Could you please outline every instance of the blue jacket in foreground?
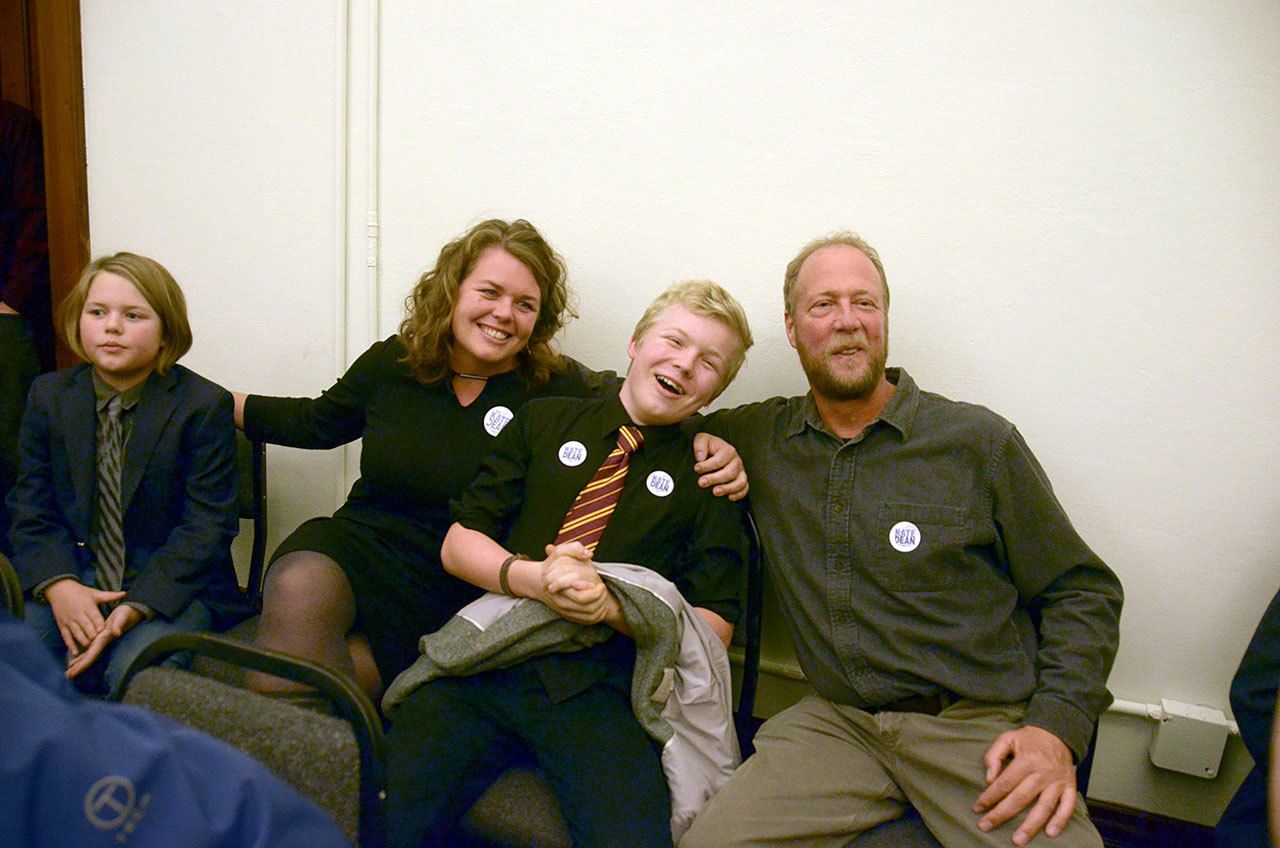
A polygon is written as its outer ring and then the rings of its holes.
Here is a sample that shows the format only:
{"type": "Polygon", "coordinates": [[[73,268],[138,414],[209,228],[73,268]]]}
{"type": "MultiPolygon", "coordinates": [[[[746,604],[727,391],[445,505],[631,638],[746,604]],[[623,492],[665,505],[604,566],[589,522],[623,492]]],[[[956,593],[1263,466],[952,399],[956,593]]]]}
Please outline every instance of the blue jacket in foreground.
{"type": "Polygon", "coordinates": [[[323,812],[246,755],[209,736],[157,716],[141,708],[82,699],[29,627],[0,610],[0,722],[5,740],[0,747],[0,846],[93,848],[100,846],[211,848],[337,848],[351,845],[337,825],[323,812]]]}

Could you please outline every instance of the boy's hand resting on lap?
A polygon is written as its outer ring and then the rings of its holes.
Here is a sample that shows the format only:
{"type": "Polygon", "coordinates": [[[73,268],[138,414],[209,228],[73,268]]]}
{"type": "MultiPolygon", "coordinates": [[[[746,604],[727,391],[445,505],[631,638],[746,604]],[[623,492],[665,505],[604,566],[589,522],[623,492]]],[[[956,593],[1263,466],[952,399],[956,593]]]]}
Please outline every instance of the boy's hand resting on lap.
{"type": "Polygon", "coordinates": [[[105,621],[102,629],[84,651],[72,657],[67,666],[66,677],[73,680],[93,664],[105,649],[109,645],[143,620],[143,614],[135,608],[126,604],[121,604],[112,611],[105,621]]]}
{"type": "Polygon", "coordinates": [[[104,591],[89,587],[72,578],[65,578],[50,584],[45,590],[45,598],[50,605],[61,636],[71,656],[77,656],[92,643],[106,625],[99,608],[99,604],[116,602],[124,599],[126,593],[122,591],[104,591]]]}

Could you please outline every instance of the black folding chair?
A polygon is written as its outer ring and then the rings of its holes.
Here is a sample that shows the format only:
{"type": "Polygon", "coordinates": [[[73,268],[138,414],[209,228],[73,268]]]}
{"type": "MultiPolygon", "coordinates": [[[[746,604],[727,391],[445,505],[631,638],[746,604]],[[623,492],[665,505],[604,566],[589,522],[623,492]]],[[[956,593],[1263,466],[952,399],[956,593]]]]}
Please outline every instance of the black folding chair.
{"type": "Polygon", "coordinates": [[[264,442],[250,440],[241,432],[237,430],[237,458],[239,471],[238,486],[238,512],[241,520],[251,522],[252,532],[250,563],[245,592],[247,601],[255,611],[260,611],[267,533],[266,446],[264,442]]]}
{"type": "Polygon", "coordinates": [[[313,663],[209,634],[182,633],[165,636],[148,646],[127,670],[117,698],[147,708],[218,737],[260,760],[287,782],[328,810],[343,829],[364,848],[380,848],[385,842],[382,813],[385,749],[382,724],[374,706],[352,681],[313,663]],[[179,652],[188,652],[239,668],[260,671],[312,687],[330,704],[335,715],[327,716],[279,698],[272,698],[188,671],[159,664],[179,652]]]}

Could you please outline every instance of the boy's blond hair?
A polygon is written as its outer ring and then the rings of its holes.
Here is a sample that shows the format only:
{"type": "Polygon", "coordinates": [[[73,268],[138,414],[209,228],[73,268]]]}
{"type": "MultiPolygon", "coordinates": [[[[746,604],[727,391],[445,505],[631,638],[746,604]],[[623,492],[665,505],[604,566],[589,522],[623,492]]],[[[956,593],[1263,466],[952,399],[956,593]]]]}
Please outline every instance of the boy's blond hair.
{"type": "Polygon", "coordinates": [[[75,286],[59,306],[58,323],[69,348],[81,359],[88,360],[80,336],[79,323],[93,280],[103,272],[113,273],[131,282],[160,319],[162,344],[155,363],[155,372],[162,375],[191,348],[192,336],[184,295],[176,280],[161,264],[150,258],[127,252],[120,252],[113,255],[98,257],[87,265],[75,286]]]}
{"type": "Polygon", "coordinates": [[[673,305],[681,305],[695,314],[719,320],[728,327],[738,341],[738,347],[732,356],[726,357],[726,369],[716,390],[716,397],[730,384],[744,363],[747,351],[754,343],[745,312],[739,302],[724,288],[710,280],[689,280],[673,284],[655,298],[646,309],[636,325],[631,337],[638,342],[655,323],[663,311],[673,305]]]}

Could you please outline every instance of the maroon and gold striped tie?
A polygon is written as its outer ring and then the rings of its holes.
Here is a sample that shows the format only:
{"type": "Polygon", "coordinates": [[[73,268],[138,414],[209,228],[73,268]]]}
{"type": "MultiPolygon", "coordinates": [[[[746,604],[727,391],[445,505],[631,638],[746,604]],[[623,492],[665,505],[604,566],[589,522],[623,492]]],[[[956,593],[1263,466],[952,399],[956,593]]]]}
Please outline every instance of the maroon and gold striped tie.
{"type": "Polygon", "coordinates": [[[577,496],[565,517],[554,544],[560,544],[576,541],[580,542],[590,551],[594,551],[615,508],[625,481],[631,455],[643,443],[643,434],[633,425],[625,425],[620,428],[616,447],[606,458],[591,479],[577,496]]]}

